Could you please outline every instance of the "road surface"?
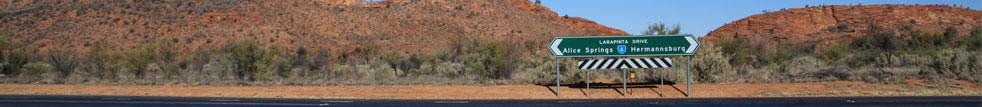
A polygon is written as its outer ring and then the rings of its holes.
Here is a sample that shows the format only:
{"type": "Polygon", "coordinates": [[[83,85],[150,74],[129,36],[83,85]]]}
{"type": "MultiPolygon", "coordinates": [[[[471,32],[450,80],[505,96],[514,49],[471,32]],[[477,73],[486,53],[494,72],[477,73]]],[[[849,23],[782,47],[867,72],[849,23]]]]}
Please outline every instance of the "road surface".
{"type": "Polygon", "coordinates": [[[559,106],[563,107],[570,106],[604,106],[608,107],[631,106],[891,106],[933,106],[942,107],[961,106],[978,107],[982,106],[982,96],[942,96],[920,97],[794,97],[772,98],[675,98],[653,99],[561,99],[539,100],[521,100],[517,99],[499,100],[407,100],[363,99],[282,99],[260,98],[219,98],[197,97],[156,97],[134,96],[67,96],[45,95],[0,95],[0,106],[31,107],[58,106],[56,107],[72,106],[114,107],[141,106],[251,106],[380,106],[425,106],[429,107],[450,106],[467,106],[471,107],[490,106],[559,106]]]}

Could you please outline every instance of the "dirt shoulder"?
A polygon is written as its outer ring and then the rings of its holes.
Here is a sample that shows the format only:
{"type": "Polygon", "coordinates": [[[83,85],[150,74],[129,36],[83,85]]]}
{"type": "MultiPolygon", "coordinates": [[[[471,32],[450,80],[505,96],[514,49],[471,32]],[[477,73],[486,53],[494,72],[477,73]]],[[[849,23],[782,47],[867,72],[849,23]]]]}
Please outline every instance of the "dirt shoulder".
{"type": "MultiPolygon", "coordinates": [[[[662,91],[660,86],[650,87],[630,88],[628,96],[621,96],[620,92],[624,92],[619,88],[591,88],[589,97],[584,94],[588,91],[584,88],[572,88],[564,86],[561,89],[562,96],[556,97],[553,92],[555,86],[525,85],[390,85],[356,86],[187,86],[171,85],[155,86],[133,85],[91,85],[81,84],[77,85],[45,84],[0,84],[0,94],[17,95],[102,95],[125,96],[167,96],[190,97],[241,97],[264,98],[303,98],[326,99],[580,99],[603,98],[682,98],[686,89],[685,84],[670,85],[662,91]],[[664,92],[664,96],[658,95],[664,92]]],[[[922,83],[914,82],[899,84],[869,84],[861,82],[841,82],[793,83],[767,84],[692,84],[692,97],[770,97],[793,96],[934,96],[938,95],[953,96],[977,96],[982,95],[982,86],[975,84],[965,83],[947,88],[931,88],[922,83]]],[[[620,85],[613,85],[613,87],[620,87],[620,85]]]]}

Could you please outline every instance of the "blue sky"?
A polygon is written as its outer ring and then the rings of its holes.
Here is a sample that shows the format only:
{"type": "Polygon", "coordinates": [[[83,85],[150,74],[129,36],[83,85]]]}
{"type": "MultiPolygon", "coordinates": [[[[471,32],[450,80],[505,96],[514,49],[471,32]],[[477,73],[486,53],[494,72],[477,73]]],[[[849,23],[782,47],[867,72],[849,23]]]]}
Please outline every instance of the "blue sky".
{"type": "Polygon", "coordinates": [[[980,10],[982,7],[982,0],[860,0],[850,1],[840,0],[731,0],[542,0],[542,4],[561,15],[566,15],[585,18],[610,27],[620,29],[633,35],[640,34],[650,23],[680,24],[682,33],[692,34],[700,37],[724,24],[752,15],[762,13],[762,10],[777,11],[783,8],[802,8],[806,5],[813,6],[821,5],[892,4],[933,4],[960,5],[971,9],[980,10]]]}

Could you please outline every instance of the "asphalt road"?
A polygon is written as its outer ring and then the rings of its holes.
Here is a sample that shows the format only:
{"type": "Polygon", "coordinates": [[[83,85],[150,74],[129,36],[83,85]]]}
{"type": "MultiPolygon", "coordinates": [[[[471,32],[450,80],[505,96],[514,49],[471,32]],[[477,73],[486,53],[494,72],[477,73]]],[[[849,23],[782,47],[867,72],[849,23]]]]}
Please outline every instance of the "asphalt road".
{"type": "Polygon", "coordinates": [[[265,107],[270,106],[425,106],[429,107],[440,106],[467,106],[471,107],[488,106],[506,106],[510,107],[519,106],[603,106],[607,107],[634,106],[887,106],[891,107],[898,106],[918,106],[957,107],[961,106],[978,107],[982,106],[982,96],[961,96],[951,97],[947,96],[931,97],[804,97],[782,98],[679,98],[657,99],[564,99],[542,100],[379,100],[357,99],[271,99],[249,98],[219,98],[191,97],[148,97],[126,96],[59,96],[19,95],[0,95],[0,106],[27,107],[36,107],[55,106],[59,107],[74,106],[114,107],[147,106],[234,106],[261,106],[265,107]]]}

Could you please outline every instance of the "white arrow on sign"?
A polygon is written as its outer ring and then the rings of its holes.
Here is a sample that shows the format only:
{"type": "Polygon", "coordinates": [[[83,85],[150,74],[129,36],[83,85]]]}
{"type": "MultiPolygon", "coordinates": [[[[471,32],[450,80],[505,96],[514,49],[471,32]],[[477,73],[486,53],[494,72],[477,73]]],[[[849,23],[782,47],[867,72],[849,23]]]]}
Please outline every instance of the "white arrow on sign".
{"type": "Polygon", "coordinates": [[[686,53],[691,54],[692,52],[693,54],[696,49],[696,48],[699,44],[690,36],[686,36],[685,38],[689,43],[690,44],[691,44],[687,49],[685,52],[686,53]]]}
{"type": "Polygon", "coordinates": [[[560,43],[561,43],[563,39],[556,39],[554,43],[554,45],[553,43],[550,47],[551,51],[552,49],[555,55],[559,55],[560,56],[564,54],[559,49],[558,47],[560,43]]]}

